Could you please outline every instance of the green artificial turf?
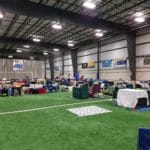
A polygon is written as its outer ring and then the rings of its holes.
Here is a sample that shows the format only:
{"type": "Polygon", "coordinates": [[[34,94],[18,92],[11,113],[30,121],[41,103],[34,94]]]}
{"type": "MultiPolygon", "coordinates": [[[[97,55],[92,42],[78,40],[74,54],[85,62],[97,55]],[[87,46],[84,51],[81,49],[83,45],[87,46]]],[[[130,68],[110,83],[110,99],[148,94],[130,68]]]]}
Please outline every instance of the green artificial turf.
{"type": "MultiPolygon", "coordinates": [[[[150,112],[136,112],[128,111],[124,108],[118,107],[113,105],[112,102],[98,102],[100,103],[84,104],[77,105],[71,106],[67,106],[42,110],[38,111],[19,113],[16,114],[0,115],[0,150],[65,150],[136,150],[137,140],[137,132],[139,127],[150,127],[150,112]],[[82,117],[80,118],[66,110],[68,108],[83,106],[87,106],[89,105],[94,105],[102,107],[114,111],[111,113],[105,114],[92,116],[88,117],[82,117]]],[[[41,107],[72,103],[83,102],[88,100],[77,100],[71,97],[71,93],[52,93],[54,94],[42,95],[19,96],[17,97],[0,97],[0,112],[4,112],[20,110],[41,107]]],[[[87,101],[92,101],[95,99],[90,99],[87,101]]],[[[101,99],[105,99],[109,97],[104,97],[101,99]]]]}

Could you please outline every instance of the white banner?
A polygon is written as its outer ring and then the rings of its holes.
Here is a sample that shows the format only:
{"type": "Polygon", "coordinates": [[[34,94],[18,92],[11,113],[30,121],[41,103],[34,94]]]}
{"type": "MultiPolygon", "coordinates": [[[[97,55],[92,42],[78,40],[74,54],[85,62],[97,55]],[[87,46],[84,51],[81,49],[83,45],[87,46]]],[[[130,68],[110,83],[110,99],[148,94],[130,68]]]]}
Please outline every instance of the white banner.
{"type": "Polygon", "coordinates": [[[13,63],[13,71],[18,71],[23,70],[23,60],[14,60],[13,63]]]}

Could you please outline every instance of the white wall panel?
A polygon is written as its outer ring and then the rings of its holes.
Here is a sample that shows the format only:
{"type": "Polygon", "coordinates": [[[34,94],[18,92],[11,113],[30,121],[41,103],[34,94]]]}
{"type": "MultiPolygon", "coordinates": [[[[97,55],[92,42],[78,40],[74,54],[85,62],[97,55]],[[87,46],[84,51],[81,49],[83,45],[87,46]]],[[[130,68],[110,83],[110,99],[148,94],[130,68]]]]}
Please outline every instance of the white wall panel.
{"type": "Polygon", "coordinates": [[[130,79],[130,75],[128,74],[130,74],[128,69],[123,69],[125,70],[107,70],[101,71],[100,76],[101,79],[118,80],[121,79],[129,81],[130,79]]]}
{"type": "Polygon", "coordinates": [[[144,68],[142,69],[137,69],[137,80],[150,80],[150,68],[144,68]]]}
{"type": "Polygon", "coordinates": [[[105,45],[101,47],[101,51],[105,51],[113,49],[117,49],[120,48],[128,46],[127,45],[127,44],[126,40],[122,40],[122,41],[117,42],[106,45],[105,45]]]}
{"type": "Polygon", "coordinates": [[[147,35],[143,35],[136,38],[136,44],[145,43],[146,42],[150,42],[150,34],[145,34],[147,35]]]}
{"type": "Polygon", "coordinates": [[[62,61],[62,57],[57,57],[59,58],[55,58],[54,61],[62,61]]]}
{"type": "Polygon", "coordinates": [[[125,49],[121,49],[107,52],[103,53],[100,54],[100,56],[101,60],[105,60],[109,59],[107,60],[111,59],[124,58],[128,57],[127,48],[123,48],[125,49]]]}
{"type": "Polygon", "coordinates": [[[70,59],[66,59],[68,60],[64,60],[64,65],[72,65],[72,60],[70,59]]]}
{"type": "Polygon", "coordinates": [[[88,63],[90,61],[97,61],[97,55],[95,54],[93,55],[91,55],[82,57],[78,57],[78,64],[83,63],[88,63]]]}
{"type": "Polygon", "coordinates": [[[97,52],[97,48],[93,48],[91,49],[78,52],[78,56],[82,56],[92,54],[97,52]]]}
{"type": "Polygon", "coordinates": [[[150,43],[142,45],[137,45],[136,48],[136,54],[137,56],[146,55],[150,55],[150,43]]]}
{"type": "Polygon", "coordinates": [[[65,54],[64,59],[71,59],[71,55],[66,55],[65,54]]]}
{"type": "Polygon", "coordinates": [[[55,62],[54,65],[56,67],[62,66],[62,61],[57,61],[59,62],[55,62]]]}
{"type": "Polygon", "coordinates": [[[71,66],[65,66],[64,69],[64,71],[73,71],[73,67],[71,66]]]}
{"type": "Polygon", "coordinates": [[[84,76],[84,78],[92,78],[96,79],[96,74],[97,74],[96,70],[87,70],[89,71],[85,70],[83,70],[79,72],[80,78],[83,74],[84,76]]]}

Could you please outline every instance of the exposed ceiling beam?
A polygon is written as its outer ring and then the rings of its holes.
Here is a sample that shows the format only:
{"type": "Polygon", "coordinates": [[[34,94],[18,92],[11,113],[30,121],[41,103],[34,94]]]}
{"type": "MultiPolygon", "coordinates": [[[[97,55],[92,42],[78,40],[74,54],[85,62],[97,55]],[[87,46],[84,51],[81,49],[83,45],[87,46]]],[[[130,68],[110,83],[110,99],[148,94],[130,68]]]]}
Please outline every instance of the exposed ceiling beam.
{"type": "Polygon", "coordinates": [[[31,56],[35,57],[33,58],[37,60],[39,59],[40,60],[45,58],[45,56],[41,53],[43,52],[29,51],[24,51],[21,53],[17,53],[15,49],[0,49],[0,58],[8,58],[8,55],[12,55],[14,59],[30,59],[30,55],[31,56]]]}
{"type": "Polygon", "coordinates": [[[68,23],[74,24],[86,27],[93,28],[98,28],[109,31],[115,31],[123,33],[125,33],[128,31],[129,27],[127,26],[112,22],[101,19],[80,14],[59,9],[60,8],[55,8],[51,6],[48,6],[36,3],[26,0],[1,0],[0,3],[0,9],[6,11],[19,15],[23,15],[36,18],[48,20],[59,21],[62,19],[63,22],[68,23]]]}
{"type": "Polygon", "coordinates": [[[0,37],[0,42],[4,43],[8,43],[11,44],[9,43],[14,44],[23,44],[21,45],[27,44],[39,47],[48,49],[51,48],[60,48],[62,50],[63,49],[64,50],[68,50],[68,49],[67,45],[63,45],[57,44],[46,42],[41,42],[37,43],[32,41],[32,40],[23,39],[13,38],[5,37],[7,38],[3,37],[0,37]]]}

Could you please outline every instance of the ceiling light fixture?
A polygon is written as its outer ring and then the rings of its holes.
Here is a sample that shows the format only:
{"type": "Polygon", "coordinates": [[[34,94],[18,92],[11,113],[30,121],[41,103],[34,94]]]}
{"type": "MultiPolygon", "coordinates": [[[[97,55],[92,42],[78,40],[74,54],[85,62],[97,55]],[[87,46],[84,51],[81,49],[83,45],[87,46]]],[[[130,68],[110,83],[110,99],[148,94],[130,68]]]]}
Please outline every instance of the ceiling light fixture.
{"type": "Polygon", "coordinates": [[[13,56],[12,55],[8,55],[8,58],[13,58],[13,56]]]}
{"type": "Polygon", "coordinates": [[[104,34],[102,30],[98,29],[96,29],[95,32],[95,36],[98,37],[102,37],[104,34]]]}
{"type": "Polygon", "coordinates": [[[68,43],[73,43],[73,41],[71,40],[69,40],[68,43]]]}
{"type": "Polygon", "coordinates": [[[24,48],[30,48],[30,45],[23,45],[24,48]]]}
{"type": "Polygon", "coordinates": [[[31,58],[29,59],[34,60],[34,57],[32,56],[29,57],[31,58]]]}
{"type": "Polygon", "coordinates": [[[94,0],[85,0],[83,4],[83,7],[90,9],[95,9],[96,5],[96,1],[94,0]]]}
{"type": "Polygon", "coordinates": [[[100,29],[95,29],[95,32],[102,32],[102,30],[100,29]]]}
{"type": "Polygon", "coordinates": [[[38,38],[33,38],[33,41],[35,42],[39,42],[42,41],[38,38]]]}
{"type": "Polygon", "coordinates": [[[95,33],[95,36],[98,37],[102,37],[103,35],[103,33],[102,32],[99,32],[95,33]]]}
{"type": "Polygon", "coordinates": [[[15,51],[18,53],[22,53],[22,50],[20,48],[15,51]]]}
{"type": "Polygon", "coordinates": [[[143,17],[138,17],[134,19],[136,22],[140,23],[145,22],[145,18],[143,17]]]}
{"type": "Polygon", "coordinates": [[[53,29],[60,30],[62,29],[62,26],[60,22],[55,22],[52,26],[53,29]]]}
{"type": "Polygon", "coordinates": [[[68,46],[71,47],[75,46],[74,45],[74,41],[70,40],[68,42],[68,46]]]}
{"type": "Polygon", "coordinates": [[[139,17],[144,16],[144,13],[142,12],[136,12],[134,15],[134,16],[139,17]]]}
{"type": "Polygon", "coordinates": [[[3,16],[2,12],[0,12],[0,19],[4,18],[4,14],[3,16]]]}
{"type": "Polygon", "coordinates": [[[54,52],[58,52],[60,50],[58,48],[54,48],[53,50],[54,52]]]}
{"type": "Polygon", "coordinates": [[[45,56],[48,55],[48,52],[43,52],[43,56],[44,54],[45,56]]]}
{"type": "Polygon", "coordinates": [[[75,45],[72,43],[68,43],[68,45],[69,47],[73,47],[75,45]]]}

